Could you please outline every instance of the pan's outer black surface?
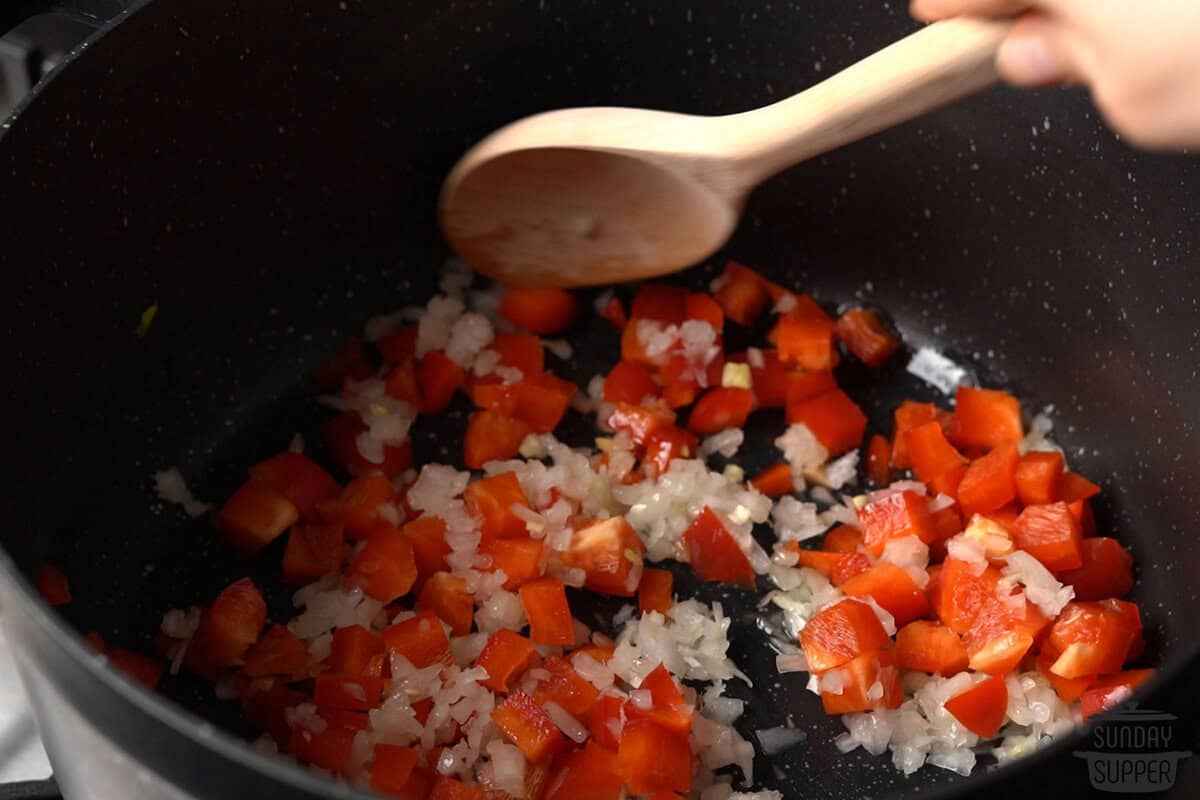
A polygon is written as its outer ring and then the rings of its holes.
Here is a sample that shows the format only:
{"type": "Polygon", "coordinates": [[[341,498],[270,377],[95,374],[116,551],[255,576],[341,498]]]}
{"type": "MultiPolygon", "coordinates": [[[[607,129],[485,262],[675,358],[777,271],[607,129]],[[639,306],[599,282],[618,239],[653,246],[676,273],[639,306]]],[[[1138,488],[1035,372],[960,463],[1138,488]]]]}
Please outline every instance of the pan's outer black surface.
{"type": "MultiPolygon", "coordinates": [[[[363,318],[425,297],[443,255],[433,223],[433,199],[444,171],[468,144],[505,121],[554,106],[605,103],[716,113],[745,109],[791,93],[912,28],[899,9],[826,0],[749,10],[715,2],[626,4],[521,0],[435,4],[399,1],[161,0],[143,8],[90,47],[30,103],[1,141],[0,308],[8,370],[3,546],[23,568],[50,556],[70,574],[78,601],[67,610],[71,623],[130,646],[145,645],[163,610],[209,596],[245,572],[270,577],[270,557],[248,565],[231,562],[203,522],[188,523],[152,498],[152,471],[178,463],[201,497],[220,498],[238,483],[243,468],[319,418],[305,375],[356,331],[363,318]],[[162,309],[148,337],[133,336],[139,314],[154,301],[162,309]]],[[[985,381],[1007,385],[1034,407],[1052,404],[1073,464],[1107,488],[1100,523],[1132,546],[1141,569],[1135,596],[1146,612],[1151,656],[1176,678],[1194,654],[1199,513],[1185,486],[1200,467],[1192,424],[1200,387],[1195,371],[1198,164],[1185,159],[1134,155],[1102,128],[1080,94],[996,92],[795,169],[757,192],[727,252],[833,304],[859,297],[889,309],[911,344],[938,343],[971,362],[985,381]]],[[[18,635],[60,776],[74,796],[161,796],[164,781],[193,796],[313,797],[330,788],[307,774],[275,764],[100,669],[58,620],[30,599],[27,584],[4,581],[5,618],[18,635]],[[96,751],[97,733],[145,767],[140,775],[96,751]],[[96,775],[115,782],[95,795],[96,775]]],[[[934,769],[903,779],[882,759],[837,756],[827,741],[840,729],[795,682],[777,678],[751,624],[751,598],[728,597],[738,656],[760,677],[745,729],[779,724],[789,712],[811,733],[808,742],[770,765],[760,758],[761,782],[795,798],[976,791],[1000,778],[1081,791],[1085,777],[1065,742],[1016,768],[960,780],[934,769]]],[[[230,726],[237,714],[181,680],[169,689],[185,705],[230,726]]],[[[896,396],[860,393],[878,426],[896,396]]],[[[595,359],[569,368],[585,379],[604,359],[595,359]]],[[[283,594],[271,598],[278,616],[287,605],[283,594]]]]}

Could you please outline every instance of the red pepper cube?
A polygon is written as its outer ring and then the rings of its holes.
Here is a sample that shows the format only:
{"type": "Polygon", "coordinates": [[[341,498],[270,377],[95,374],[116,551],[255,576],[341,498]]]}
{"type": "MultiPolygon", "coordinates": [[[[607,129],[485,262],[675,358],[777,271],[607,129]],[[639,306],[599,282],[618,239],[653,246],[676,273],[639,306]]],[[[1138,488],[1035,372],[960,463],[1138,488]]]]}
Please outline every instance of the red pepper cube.
{"type": "Polygon", "coordinates": [[[418,585],[423,583],[435,572],[447,569],[446,557],[452,551],[445,539],[446,525],[440,517],[426,515],[406,523],[401,530],[412,546],[418,575],[418,585]]]}
{"type": "Polygon", "coordinates": [[[419,409],[422,414],[433,414],[444,410],[451,402],[455,393],[463,384],[465,376],[462,367],[440,351],[435,350],[425,354],[417,364],[415,377],[421,391],[421,401],[419,409]]]}
{"type": "Polygon", "coordinates": [[[473,413],[469,419],[464,444],[464,464],[471,469],[480,469],[489,461],[511,459],[517,455],[522,441],[533,431],[526,421],[486,411],[473,413]]]}
{"type": "Polygon", "coordinates": [[[799,640],[810,669],[816,673],[842,665],[862,653],[880,650],[891,642],[874,610],[868,604],[852,599],[845,599],[827,608],[815,615],[800,632],[799,640]]]}
{"type": "Polygon", "coordinates": [[[645,444],[649,435],[656,430],[675,425],[675,414],[668,409],[657,407],[647,407],[618,403],[606,421],[607,426],[618,432],[626,432],[636,445],[645,444]]]}
{"type": "Polygon", "coordinates": [[[422,404],[421,390],[418,384],[416,373],[415,359],[407,359],[404,361],[396,364],[384,379],[385,385],[385,391],[389,396],[407,403],[415,409],[419,409],[422,404]]]}
{"type": "Polygon", "coordinates": [[[947,412],[942,412],[931,403],[920,403],[910,400],[905,400],[893,411],[892,466],[897,469],[906,469],[912,466],[907,450],[905,435],[907,431],[925,424],[939,421],[939,414],[945,413],[948,421],[949,416],[947,412]]]}
{"type": "Polygon", "coordinates": [[[50,564],[42,564],[35,573],[34,582],[37,589],[47,603],[53,606],[60,606],[69,604],[72,600],[68,579],[58,568],[50,564]]]}
{"type": "Polygon", "coordinates": [[[544,349],[538,336],[520,334],[498,333],[487,348],[499,354],[499,364],[520,370],[524,376],[531,376],[544,372],[544,349]]]}
{"type": "Polygon", "coordinates": [[[518,391],[519,384],[504,383],[501,379],[495,376],[489,376],[482,378],[474,378],[468,379],[468,394],[477,408],[495,413],[507,417],[516,417],[519,401],[518,391]]]}
{"type": "Polygon", "coordinates": [[[1138,687],[1154,676],[1156,669],[1138,669],[1123,672],[1103,678],[1083,692],[1080,698],[1082,715],[1086,719],[1094,715],[1111,710],[1129,698],[1138,687]]]}
{"type": "Polygon", "coordinates": [[[639,287],[632,301],[630,319],[648,319],[676,325],[680,324],[685,320],[688,290],[679,286],[656,283],[648,283],[639,287]]]}
{"type": "Polygon", "coordinates": [[[1082,545],[1082,565],[1078,568],[1061,572],[1058,576],[1062,582],[1074,588],[1076,601],[1096,601],[1108,598],[1120,598],[1129,592],[1133,585],[1133,559],[1129,552],[1115,539],[1105,537],[1083,538],[1082,545]]]}
{"type": "MultiPolygon", "coordinates": [[[[317,368],[312,375],[313,382],[316,387],[325,391],[331,391],[340,388],[346,379],[363,380],[373,375],[376,369],[367,358],[362,341],[356,338],[349,343],[345,349],[317,368]]],[[[416,327],[412,326],[414,343],[416,327]]]]}
{"type": "Polygon", "coordinates": [[[586,524],[578,528],[572,538],[570,547],[563,555],[564,562],[585,572],[585,587],[594,592],[618,596],[630,597],[635,594],[641,577],[642,559],[646,546],[622,515],[586,524]]]}
{"type": "Polygon", "coordinates": [[[553,702],[577,719],[584,719],[599,697],[599,691],[592,683],[582,677],[569,662],[559,656],[550,656],[541,664],[541,669],[549,673],[548,677],[539,680],[532,696],[538,705],[544,706],[549,702],[553,702]]]}
{"type": "Polygon", "coordinates": [[[288,498],[295,505],[303,519],[310,522],[320,519],[316,509],[318,503],[336,497],[341,489],[340,484],[322,467],[301,453],[283,452],[250,468],[250,478],[265,483],[288,498]]]}
{"type": "Polygon", "coordinates": [[[835,324],[822,312],[819,314],[788,315],[780,317],[769,337],[774,344],[782,361],[816,372],[828,371],[834,368],[834,346],[835,324]]]}
{"type": "Polygon", "coordinates": [[[862,712],[874,709],[898,707],[903,700],[903,690],[899,681],[899,674],[890,651],[880,652],[864,652],[842,665],[819,674],[818,679],[828,680],[829,673],[836,673],[841,685],[841,692],[835,692],[822,689],[820,694],[824,711],[830,715],[862,712]]]}
{"type": "Polygon", "coordinates": [[[380,507],[394,503],[396,498],[389,479],[380,473],[357,478],[345,486],[338,497],[319,504],[317,509],[325,522],[341,524],[346,536],[357,539],[365,538],[371,532],[379,518],[378,511],[380,507]]]}
{"type": "Polygon", "coordinates": [[[847,554],[858,552],[863,544],[862,535],[858,528],[843,524],[835,527],[824,535],[821,541],[820,547],[822,551],[847,554]]]}
{"type": "Polygon", "coordinates": [[[969,657],[959,635],[944,625],[928,620],[915,620],[903,626],[897,631],[894,650],[897,666],[903,669],[910,669],[949,677],[968,668],[969,657]]]}
{"type": "Polygon", "coordinates": [[[224,589],[202,615],[185,657],[185,666],[191,671],[204,677],[215,678],[222,670],[240,665],[248,649],[257,641],[266,617],[266,605],[261,594],[249,578],[243,578],[224,589]]]}
{"type": "Polygon", "coordinates": [[[267,633],[246,652],[242,672],[247,676],[253,678],[276,676],[297,681],[310,675],[312,664],[312,658],[306,646],[283,625],[273,625],[267,633]]]}
{"type": "Polygon", "coordinates": [[[385,522],[377,522],[365,544],[346,572],[345,581],[347,585],[360,587],[365,594],[382,603],[387,604],[407,594],[416,582],[417,572],[412,543],[395,526],[385,522]]]}
{"type": "Polygon", "coordinates": [[[373,657],[384,655],[385,647],[382,638],[359,625],[353,625],[336,629],[333,633],[330,653],[325,662],[328,671],[335,674],[354,676],[367,675],[373,657]]]}
{"type": "Polygon", "coordinates": [[[310,700],[308,695],[292,688],[278,683],[273,683],[262,689],[252,688],[241,695],[241,705],[247,721],[256,729],[271,737],[280,748],[286,748],[293,733],[287,719],[287,710],[310,700]]]}
{"type": "Polygon", "coordinates": [[[864,572],[870,568],[871,562],[867,554],[860,552],[843,554],[833,566],[829,577],[834,586],[839,587],[855,576],[864,572]]]}
{"type": "Polygon", "coordinates": [[[652,568],[645,568],[638,589],[638,604],[640,612],[656,611],[663,614],[667,613],[673,604],[673,574],[667,570],[652,568]]]}
{"type": "Polygon", "coordinates": [[[656,792],[690,792],[692,779],[692,755],[687,736],[671,732],[661,727],[651,720],[644,719],[628,721],[622,732],[617,756],[619,773],[631,794],[650,794],[656,792]]]}
{"type": "Polygon", "coordinates": [[[548,373],[543,373],[527,377],[517,387],[517,407],[516,416],[528,424],[534,433],[548,433],[553,431],[562,420],[579,390],[574,383],[548,373]]]}
{"type": "Polygon", "coordinates": [[[567,742],[557,726],[545,711],[528,695],[520,691],[514,691],[491,714],[492,720],[509,741],[518,747],[529,761],[539,763],[547,761],[567,746],[567,742]]]}
{"type": "Polygon", "coordinates": [[[875,312],[867,309],[855,308],[847,310],[837,321],[836,326],[837,336],[856,357],[870,367],[879,367],[901,348],[901,341],[888,330],[875,312]]]}
{"type": "Polygon", "coordinates": [[[633,405],[640,405],[648,397],[658,398],[660,389],[651,372],[642,365],[626,361],[619,361],[605,377],[603,395],[605,402],[614,403],[624,402],[633,405]]]}
{"type": "MultiPolygon", "coordinates": [[[[958,481],[965,472],[967,460],[949,443],[944,434],[940,423],[935,421],[925,423],[904,431],[902,438],[905,453],[918,480],[931,485],[948,474],[958,473],[958,481]]],[[[949,486],[941,486],[939,490],[950,489],[942,492],[954,497],[957,490],[957,485],[949,486]]]]}
{"type": "Polygon", "coordinates": [[[501,473],[475,481],[468,486],[464,494],[464,500],[470,512],[481,519],[480,531],[484,540],[499,538],[522,538],[528,535],[525,520],[512,510],[515,506],[529,511],[530,505],[514,471],[501,473]]]}
{"type": "Polygon", "coordinates": [[[566,330],[574,320],[579,305],[574,295],[561,288],[555,287],[536,288],[530,287],[506,287],[496,311],[498,315],[517,327],[538,335],[553,335],[566,330]]]}
{"type": "Polygon", "coordinates": [[[732,260],[727,262],[722,274],[713,282],[715,298],[725,316],[742,326],[751,326],[766,308],[770,298],[766,283],[758,273],[732,260]]]}
{"type": "Polygon", "coordinates": [[[756,356],[752,364],[748,351],[729,355],[726,359],[727,363],[749,364],[751,373],[751,382],[757,408],[781,408],[786,406],[788,382],[788,367],[781,362],[776,351],[772,349],[761,349],[756,351],[756,356]]]}
{"type": "Polygon", "coordinates": [[[694,434],[672,425],[654,429],[646,436],[643,459],[643,463],[653,463],[660,475],[669,469],[670,462],[677,458],[694,458],[698,452],[699,440],[694,434]]]}
{"type": "Polygon", "coordinates": [[[1015,444],[1003,443],[994,448],[986,455],[972,462],[968,467],[957,489],[957,499],[965,516],[969,519],[975,514],[992,512],[1013,501],[1016,496],[1015,474],[1020,458],[1015,444]]]}
{"type": "Polygon", "coordinates": [[[979,573],[974,564],[951,557],[944,561],[937,581],[932,581],[927,589],[935,615],[942,623],[960,635],[967,633],[983,605],[996,597],[997,587],[1000,577],[999,571],[989,566],[979,573]]]}
{"type": "Polygon", "coordinates": [[[751,587],[755,586],[755,573],[747,557],[721,520],[710,508],[706,507],[696,517],[681,538],[693,569],[702,580],[713,582],[726,582],[751,587]]]}
{"type": "Polygon", "coordinates": [[[495,692],[503,694],[508,692],[513,681],[517,679],[526,669],[537,661],[537,654],[531,641],[517,633],[506,629],[501,629],[492,635],[476,660],[475,665],[488,671],[488,678],[479,682],[495,692]]]}
{"type": "Polygon", "coordinates": [[[589,740],[583,747],[570,752],[555,762],[554,768],[546,782],[548,789],[542,800],[619,800],[623,791],[623,782],[617,770],[617,754],[589,740]]]}
{"type": "Polygon", "coordinates": [[[344,557],[344,532],[340,524],[315,523],[307,525],[296,525],[290,530],[282,562],[282,581],[290,585],[306,585],[341,570],[344,557]]]}
{"type": "Polygon", "coordinates": [[[252,555],[281,535],[299,519],[297,507],[284,495],[266,483],[251,479],[244,484],[225,503],[218,514],[217,525],[227,542],[236,550],[243,554],[252,555]]]}
{"type": "Polygon", "coordinates": [[[957,389],[954,415],[947,431],[947,437],[956,447],[989,450],[1003,443],[1018,444],[1024,435],[1019,404],[1015,397],[1003,391],[979,389],[963,386],[957,389]]]}
{"type": "Polygon", "coordinates": [[[970,627],[964,635],[963,642],[968,652],[970,668],[978,672],[1003,676],[1014,670],[1039,638],[1049,621],[1027,602],[1022,610],[1015,610],[997,596],[983,600],[970,627]]]}
{"type": "Polygon", "coordinates": [[[321,675],[316,678],[314,686],[314,703],[319,710],[334,709],[353,711],[368,711],[380,705],[385,682],[382,678],[366,676],[332,675],[321,675]]]}
{"type": "Polygon", "coordinates": [[[1053,660],[1049,671],[1064,678],[1077,678],[1118,672],[1134,650],[1140,646],[1142,628],[1138,608],[1135,604],[1113,599],[1103,601],[1070,603],[1053,624],[1042,648],[1042,655],[1053,660]]]}
{"type": "Polygon", "coordinates": [[[433,612],[450,627],[452,635],[461,636],[469,634],[473,623],[474,603],[473,595],[467,590],[466,581],[461,577],[445,572],[436,572],[424,584],[418,596],[415,606],[416,610],[433,612]]]}
{"type": "Polygon", "coordinates": [[[799,414],[803,413],[802,407],[806,402],[838,388],[832,373],[827,371],[820,372],[795,371],[786,373],[785,382],[785,405],[787,418],[790,422],[799,420],[799,414]]]}
{"type": "Polygon", "coordinates": [[[883,488],[890,484],[892,479],[891,466],[891,446],[888,440],[880,434],[874,434],[869,441],[866,455],[867,475],[872,484],[878,488],[883,488]]]}
{"type": "Polygon", "coordinates": [[[749,415],[754,407],[755,399],[752,391],[744,388],[724,387],[714,387],[705,392],[696,403],[688,419],[688,429],[700,435],[710,435],[729,428],[740,428],[744,426],[749,415]]]}
{"type": "Polygon", "coordinates": [[[945,709],[951,714],[965,727],[983,739],[989,739],[995,737],[1005,719],[1008,700],[1008,692],[1004,678],[998,675],[979,682],[946,700],[945,709]]]}
{"type": "Polygon", "coordinates": [[[867,419],[858,406],[841,389],[833,389],[808,400],[794,404],[788,403],[788,424],[801,423],[806,425],[821,444],[834,456],[860,446],[867,423],[867,419]]]}
{"type": "Polygon", "coordinates": [[[1071,472],[1064,472],[1060,477],[1056,488],[1058,501],[1070,504],[1079,501],[1085,501],[1099,494],[1101,488],[1077,473],[1071,472]]]}
{"type": "Polygon", "coordinates": [[[626,326],[628,322],[628,318],[621,300],[617,297],[613,295],[608,301],[597,313],[602,318],[609,322],[618,331],[622,331],[626,326]]]}
{"type": "Polygon", "coordinates": [[[883,608],[893,615],[898,626],[928,615],[929,603],[924,592],[904,569],[887,562],[880,562],[869,569],[844,581],[839,587],[846,596],[862,598],[870,597],[883,608]]]}
{"type": "Polygon", "coordinates": [[[480,552],[491,559],[493,563],[485,570],[490,572],[503,571],[506,577],[503,588],[509,591],[514,591],[524,584],[541,576],[544,545],[543,540],[537,540],[527,537],[517,539],[495,539],[481,544],[480,552]]]}
{"type": "Polygon", "coordinates": [[[1021,456],[1014,475],[1018,499],[1023,506],[1050,504],[1058,500],[1057,490],[1060,477],[1063,473],[1065,462],[1062,454],[1056,451],[1033,451],[1021,456]]]}
{"type": "Polygon", "coordinates": [[[1036,557],[1051,572],[1079,569],[1083,564],[1082,528],[1065,503],[1060,502],[1041,506],[1030,506],[1024,509],[1016,519],[1012,532],[1014,545],[1036,557]]]}
{"type": "Polygon", "coordinates": [[[912,491],[906,490],[890,494],[863,507],[859,512],[859,523],[864,546],[868,551],[877,556],[881,555],[888,540],[914,535],[927,544],[936,539],[936,533],[928,507],[927,499],[912,491]]]}
{"type": "Polygon", "coordinates": [[[845,555],[841,553],[802,549],[797,542],[788,542],[781,546],[782,550],[791,552],[796,555],[796,565],[814,570],[829,579],[845,555]]]}
{"type": "Polygon", "coordinates": [[[773,499],[790,494],[794,491],[794,478],[790,466],[785,463],[777,463],[765,469],[749,481],[750,485],[756,490],[773,499]]]}
{"type": "Polygon", "coordinates": [[[575,644],[574,624],[566,596],[564,584],[556,578],[546,577],[529,582],[519,588],[519,596],[529,623],[531,640],[538,644],[571,646],[575,644]]]}
{"type": "Polygon", "coordinates": [[[403,656],[418,669],[424,668],[436,663],[453,664],[448,638],[441,622],[436,615],[430,612],[425,612],[392,625],[384,630],[381,635],[388,651],[403,656]]]}
{"type": "Polygon", "coordinates": [[[128,677],[148,689],[156,689],[166,668],[166,664],[162,660],[118,647],[113,647],[104,652],[109,663],[128,677]]]}
{"type": "Polygon", "coordinates": [[[328,723],[319,733],[300,723],[294,729],[286,750],[304,762],[337,774],[345,774],[349,768],[356,731],[351,728],[328,723]]]}
{"type": "Polygon", "coordinates": [[[645,677],[638,688],[649,692],[652,700],[651,707],[647,709],[639,708],[631,702],[626,704],[625,713],[627,720],[649,719],[667,731],[683,736],[690,735],[693,722],[694,708],[685,702],[682,694],[673,678],[663,665],[659,665],[645,677]]]}
{"type": "Polygon", "coordinates": [[[395,796],[403,796],[407,789],[414,770],[421,756],[416,749],[389,744],[376,744],[373,750],[373,758],[370,773],[370,785],[372,789],[383,794],[395,796]]]}
{"type": "Polygon", "coordinates": [[[389,479],[402,473],[412,466],[412,439],[405,439],[400,445],[384,445],[382,462],[377,463],[369,461],[362,456],[357,447],[357,439],[367,428],[357,412],[347,411],[329,420],[323,427],[322,434],[333,460],[353,476],[380,474],[389,479]]]}
{"type": "Polygon", "coordinates": [[[616,750],[619,746],[623,726],[625,698],[608,692],[602,694],[593,706],[586,722],[591,740],[603,747],[610,750],[616,750]]]}

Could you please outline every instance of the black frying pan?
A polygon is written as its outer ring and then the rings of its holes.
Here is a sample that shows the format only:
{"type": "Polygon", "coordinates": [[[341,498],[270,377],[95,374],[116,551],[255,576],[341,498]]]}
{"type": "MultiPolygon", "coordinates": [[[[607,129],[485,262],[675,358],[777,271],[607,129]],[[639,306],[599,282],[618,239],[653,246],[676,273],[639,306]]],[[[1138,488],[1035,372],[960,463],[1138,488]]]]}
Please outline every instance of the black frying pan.
{"type": "MultiPolygon", "coordinates": [[[[156,0],[95,40],[27,105],[0,141],[0,316],[8,362],[0,598],[62,787],[70,797],[349,797],[349,790],[254,753],[226,732],[245,733],[236,708],[185,677],[166,681],[173,704],[142,693],[98,665],[74,631],[96,629],[113,642],[146,649],[164,609],[205,599],[247,572],[272,587],[278,553],[238,564],[207,525],[160,507],[150,488],[153,470],[178,464],[202,498],[223,498],[240,482],[246,465],[285,446],[295,431],[313,432],[325,413],[314,403],[308,374],[356,333],[365,317],[425,298],[445,253],[432,219],[438,182],[465,147],[504,122],[547,107],[593,104],[640,105],[704,113],[744,110],[792,92],[913,29],[900,8],[830,0],[752,8],[716,2],[625,4],[552,0],[461,0],[452,6],[415,1],[156,0]],[[77,600],[58,618],[33,598],[21,571],[48,557],[70,576],[77,600]],[[161,310],[148,337],[134,336],[141,310],[156,301],[161,310]]],[[[911,346],[933,343],[968,362],[985,384],[1006,386],[1034,409],[1051,403],[1073,466],[1105,486],[1098,523],[1134,550],[1151,663],[1163,667],[1150,701],[1186,717],[1182,678],[1195,662],[1200,513],[1188,485],[1200,466],[1192,425],[1200,387],[1193,365],[1197,335],[1200,165],[1188,159],[1137,155],[1113,139],[1080,93],[997,91],[794,169],[757,191],[727,252],[832,306],[861,299],[888,309],[911,346]]],[[[703,597],[719,596],[737,620],[733,656],[757,681],[742,731],[779,724],[791,713],[809,733],[808,743],[755,767],[764,785],[804,798],[1085,789],[1084,764],[1068,755],[1081,741],[1068,739],[1012,767],[960,778],[931,768],[905,779],[883,758],[837,754],[829,741],[842,729],[795,678],[778,677],[754,621],[756,596],[695,586],[703,597]]],[[[931,394],[892,365],[881,382],[848,370],[842,377],[880,429],[900,396],[931,394]]],[[[601,327],[587,327],[581,358],[561,370],[581,382],[610,362],[616,339],[601,327]]],[[[435,430],[424,423],[416,445],[419,460],[456,445],[464,419],[462,405],[435,430]]],[[[275,618],[289,615],[286,592],[270,596],[275,618]]],[[[751,469],[772,457],[761,447],[744,459],[751,469]]],[[[763,416],[761,430],[778,431],[783,421],[763,416]]],[[[701,283],[710,264],[680,278],[701,283]]]]}

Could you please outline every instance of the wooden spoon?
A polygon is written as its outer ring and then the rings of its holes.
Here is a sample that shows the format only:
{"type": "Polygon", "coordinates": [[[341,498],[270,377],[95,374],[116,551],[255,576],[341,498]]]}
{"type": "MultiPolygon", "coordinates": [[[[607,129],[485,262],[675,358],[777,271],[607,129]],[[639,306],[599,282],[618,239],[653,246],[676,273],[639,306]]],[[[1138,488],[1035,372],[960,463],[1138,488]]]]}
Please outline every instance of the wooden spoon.
{"type": "Polygon", "coordinates": [[[795,96],[753,111],[716,117],[612,107],[565,109],[531,116],[506,126],[467,152],[447,177],[440,200],[441,226],[451,245],[468,265],[502,282],[523,285],[590,285],[651,277],[694,265],[721,247],[734,230],[748,193],[763,180],[797,163],[905,121],[987,87],[997,79],[993,59],[1011,21],[960,18],[931,24],[795,96]]]}

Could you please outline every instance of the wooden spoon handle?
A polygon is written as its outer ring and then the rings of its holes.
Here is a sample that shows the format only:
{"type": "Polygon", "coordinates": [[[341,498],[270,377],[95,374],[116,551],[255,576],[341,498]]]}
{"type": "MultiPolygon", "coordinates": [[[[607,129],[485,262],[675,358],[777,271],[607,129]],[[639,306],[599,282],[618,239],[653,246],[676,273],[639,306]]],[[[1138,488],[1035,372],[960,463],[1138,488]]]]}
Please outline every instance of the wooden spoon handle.
{"type": "Polygon", "coordinates": [[[720,118],[728,138],[728,154],[738,162],[736,179],[749,189],[769,176],[797,163],[888,128],[986,88],[997,80],[994,60],[999,46],[1013,20],[958,18],[930,24],[797,95],[758,110],[720,118]]]}

